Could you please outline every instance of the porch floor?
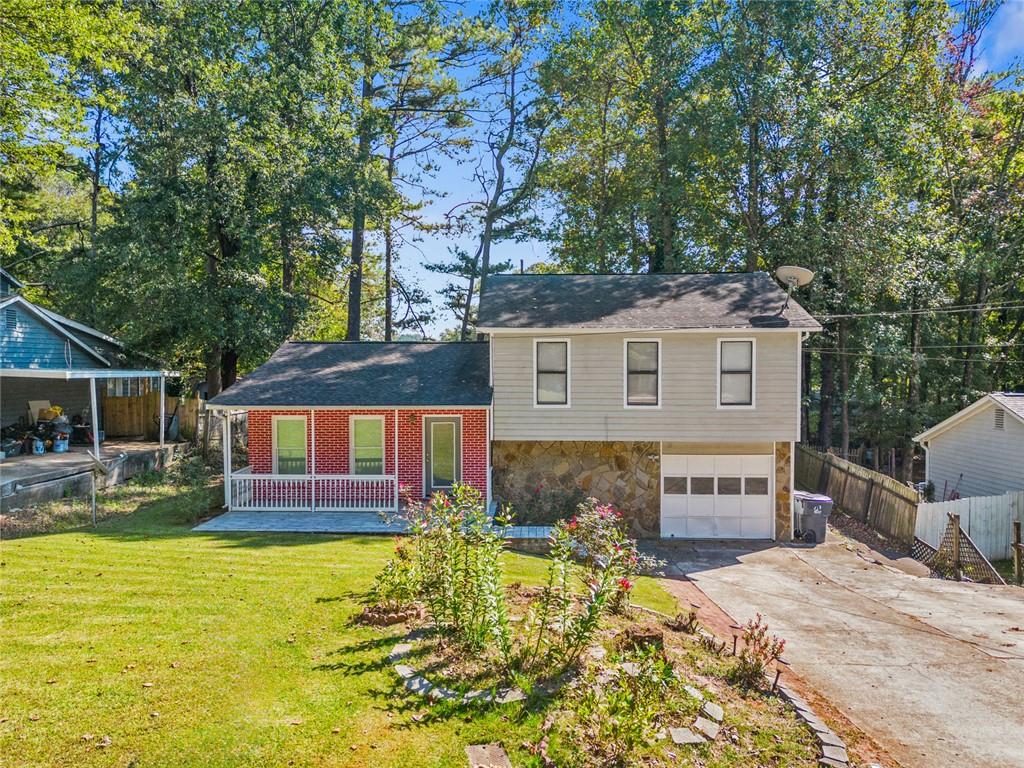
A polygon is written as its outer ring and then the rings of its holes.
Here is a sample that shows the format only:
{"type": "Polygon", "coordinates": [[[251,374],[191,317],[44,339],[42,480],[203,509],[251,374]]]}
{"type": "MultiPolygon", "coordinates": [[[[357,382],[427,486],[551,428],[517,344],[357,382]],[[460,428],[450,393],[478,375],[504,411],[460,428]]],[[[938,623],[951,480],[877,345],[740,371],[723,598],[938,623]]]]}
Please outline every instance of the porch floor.
{"type": "MultiPolygon", "coordinates": [[[[384,522],[377,512],[312,512],[304,511],[278,512],[233,510],[223,513],[192,528],[196,532],[259,532],[304,533],[367,534],[397,535],[405,532],[407,523],[399,516],[390,524],[384,522]]],[[[515,540],[540,538],[545,540],[551,531],[549,526],[511,526],[506,537],[515,540]]]]}

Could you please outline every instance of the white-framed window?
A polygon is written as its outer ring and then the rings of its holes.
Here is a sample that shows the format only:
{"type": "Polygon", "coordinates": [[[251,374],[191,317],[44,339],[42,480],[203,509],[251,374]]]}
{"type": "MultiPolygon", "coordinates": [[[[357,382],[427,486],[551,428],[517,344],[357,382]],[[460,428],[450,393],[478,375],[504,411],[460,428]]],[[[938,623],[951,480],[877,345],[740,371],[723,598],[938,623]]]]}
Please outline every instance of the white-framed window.
{"type": "Polygon", "coordinates": [[[660,339],[624,339],[624,407],[659,407],[661,402],[661,344],[660,339]]]}
{"type": "Polygon", "coordinates": [[[307,471],[307,420],[305,415],[276,415],[272,417],[273,467],[274,474],[291,475],[304,475],[307,471]]]}
{"type": "Polygon", "coordinates": [[[756,350],[755,339],[718,339],[718,408],[753,408],[755,404],[755,389],[756,385],[755,368],[756,350]]]}
{"type": "Polygon", "coordinates": [[[384,475],[385,454],[384,447],[384,416],[380,415],[350,416],[350,457],[351,473],[357,475],[384,475]]]}
{"type": "Polygon", "coordinates": [[[534,339],[534,407],[561,407],[566,408],[570,406],[571,368],[571,352],[569,339],[534,339]]]}

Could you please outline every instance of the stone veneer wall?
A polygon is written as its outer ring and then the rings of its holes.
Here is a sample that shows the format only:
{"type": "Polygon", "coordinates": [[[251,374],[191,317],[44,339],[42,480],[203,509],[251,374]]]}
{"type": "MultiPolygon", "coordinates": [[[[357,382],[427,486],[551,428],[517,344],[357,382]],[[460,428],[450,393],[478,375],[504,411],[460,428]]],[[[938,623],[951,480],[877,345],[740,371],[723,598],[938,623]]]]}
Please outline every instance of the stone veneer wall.
{"type": "Polygon", "coordinates": [[[541,487],[571,492],[577,488],[603,502],[613,504],[630,523],[633,534],[642,537],[658,537],[660,533],[660,445],[655,442],[548,441],[495,441],[492,445],[492,494],[495,499],[516,506],[541,487]]]}
{"type": "Polygon", "coordinates": [[[792,505],[791,468],[793,459],[792,455],[791,444],[786,442],[776,442],[775,447],[775,503],[776,541],[792,541],[792,505]]]}

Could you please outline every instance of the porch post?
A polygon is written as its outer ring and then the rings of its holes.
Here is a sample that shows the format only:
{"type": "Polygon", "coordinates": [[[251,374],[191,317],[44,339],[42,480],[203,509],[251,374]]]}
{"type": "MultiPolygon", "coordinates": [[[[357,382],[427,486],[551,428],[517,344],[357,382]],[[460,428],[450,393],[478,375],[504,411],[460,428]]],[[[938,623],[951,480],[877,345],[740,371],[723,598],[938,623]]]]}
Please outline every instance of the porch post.
{"type": "Polygon", "coordinates": [[[226,508],[230,510],[232,503],[232,478],[231,480],[232,460],[231,417],[229,411],[224,411],[222,417],[222,442],[224,485],[224,504],[226,508]]]}
{"type": "Polygon", "coordinates": [[[162,452],[165,444],[165,377],[162,372],[159,378],[159,431],[159,444],[162,452]]]}
{"type": "Polygon", "coordinates": [[[394,474],[393,493],[394,497],[393,508],[396,513],[399,509],[399,458],[398,454],[399,440],[399,411],[396,407],[394,410],[394,421],[393,425],[394,433],[393,437],[394,449],[394,463],[393,470],[394,474]]]}
{"type": "Polygon", "coordinates": [[[93,437],[93,447],[95,456],[98,461],[100,460],[100,443],[99,432],[98,403],[95,377],[90,377],[90,396],[91,426],[93,437]]]}
{"type": "Polygon", "coordinates": [[[316,508],[316,483],[317,479],[316,454],[315,409],[310,409],[310,419],[311,465],[310,469],[312,478],[311,483],[311,511],[315,512],[316,508]]]}

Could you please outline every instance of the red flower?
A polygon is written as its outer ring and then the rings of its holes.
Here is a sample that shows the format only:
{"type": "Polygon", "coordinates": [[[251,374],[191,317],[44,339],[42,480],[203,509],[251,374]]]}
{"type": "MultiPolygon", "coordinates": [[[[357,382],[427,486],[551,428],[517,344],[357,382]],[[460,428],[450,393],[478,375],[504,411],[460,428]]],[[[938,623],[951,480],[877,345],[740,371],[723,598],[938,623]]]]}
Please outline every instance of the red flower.
{"type": "Polygon", "coordinates": [[[629,591],[633,585],[631,581],[628,578],[624,577],[618,580],[618,584],[623,591],[629,591]]]}

